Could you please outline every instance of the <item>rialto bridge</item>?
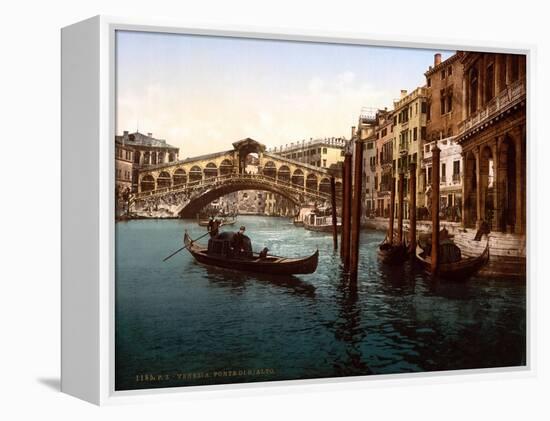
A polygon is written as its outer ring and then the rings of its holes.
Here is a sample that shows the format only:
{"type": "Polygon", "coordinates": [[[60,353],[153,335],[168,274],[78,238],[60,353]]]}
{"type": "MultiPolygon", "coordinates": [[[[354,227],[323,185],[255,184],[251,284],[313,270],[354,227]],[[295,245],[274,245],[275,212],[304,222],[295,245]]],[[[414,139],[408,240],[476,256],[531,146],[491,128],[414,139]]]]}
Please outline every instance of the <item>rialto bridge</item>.
{"type": "MultiPolygon", "coordinates": [[[[264,145],[252,139],[248,138],[234,143],[231,150],[204,155],[164,164],[148,166],[140,169],[138,175],[138,192],[131,197],[132,210],[139,214],[148,214],[162,212],[164,216],[194,217],[200,210],[214,200],[224,195],[240,190],[263,190],[278,194],[288,199],[297,206],[310,201],[330,203],[330,175],[327,169],[299,162],[266,152],[264,145]],[[253,172],[247,169],[250,154],[254,154],[253,172]]],[[[336,178],[337,198],[341,191],[341,178],[336,178]]]]}

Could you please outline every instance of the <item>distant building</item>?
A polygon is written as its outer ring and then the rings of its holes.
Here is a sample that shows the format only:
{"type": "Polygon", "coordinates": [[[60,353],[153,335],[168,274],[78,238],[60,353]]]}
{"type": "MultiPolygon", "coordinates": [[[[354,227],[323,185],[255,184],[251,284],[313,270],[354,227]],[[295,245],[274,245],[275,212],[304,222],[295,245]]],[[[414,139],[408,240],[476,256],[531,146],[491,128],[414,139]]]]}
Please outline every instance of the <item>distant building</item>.
{"type": "MultiPolygon", "coordinates": [[[[376,202],[375,188],[376,168],[376,109],[367,108],[363,108],[360,114],[357,129],[357,139],[363,143],[363,179],[362,183],[363,191],[362,198],[364,211],[363,216],[368,216],[374,211],[376,202]]],[[[355,147],[353,151],[355,154],[355,147]]]]}
{"type": "MultiPolygon", "coordinates": [[[[394,114],[393,118],[394,130],[393,161],[393,173],[397,180],[399,172],[404,172],[405,177],[404,186],[404,216],[408,218],[408,199],[407,201],[409,163],[413,162],[418,164],[422,158],[423,148],[423,144],[426,139],[427,101],[427,91],[426,87],[419,87],[409,94],[406,90],[402,90],[400,99],[394,101],[394,114]]],[[[416,200],[417,204],[424,202],[424,194],[426,187],[425,179],[420,171],[417,171],[417,196],[416,200]]],[[[398,197],[397,188],[396,190],[396,197],[398,197]]]]}
{"type": "Polygon", "coordinates": [[[122,136],[115,136],[115,148],[120,150],[123,158],[115,160],[115,172],[118,175],[119,171],[124,178],[129,164],[126,158],[126,151],[131,151],[132,158],[131,173],[131,185],[132,191],[137,191],[138,177],[138,173],[139,169],[147,166],[162,164],[177,161],[179,154],[179,148],[169,145],[165,140],[154,138],[150,132],[146,135],[139,132],[131,133],[124,131],[122,136]]]}
{"type": "Polygon", "coordinates": [[[418,206],[424,206],[429,209],[431,208],[429,200],[433,200],[431,197],[431,183],[433,175],[432,156],[432,150],[436,143],[440,149],[440,192],[439,207],[447,220],[458,221],[462,211],[462,150],[461,146],[457,144],[454,136],[436,141],[429,142],[424,145],[424,156],[419,170],[426,174],[426,180],[427,188],[424,203],[419,203],[418,206]]]}
{"type": "Polygon", "coordinates": [[[463,98],[462,91],[463,67],[460,59],[464,53],[458,52],[442,62],[440,53],[434,55],[434,65],[429,67],[425,74],[426,79],[427,109],[426,127],[427,135],[427,141],[431,141],[454,136],[458,133],[458,126],[462,119],[463,98]]]}
{"type": "Polygon", "coordinates": [[[342,137],[333,137],[329,138],[315,139],[312,138],[308,141],[304,140],[269,149],[268,152],[280,155],[286,158],[319,167],[328,168],[344,160],[344,148],[346,144],[346,139],[342,137]]]}
{"type": "Polygon", "coordinates": [[[376,169],[375,178],[376,200],[376,216],[389,217],[390,197],[391,185],[393,177],[393,158],[394,130],[394,111],[379,110],[377,114],[376,137],[376,169]]]}
{"type": "Polygon", "coordinates": [[[132,147],[125,144],[122,140],[117,138],[115,141],[115,172],[116,190],[121,193],[126,191],[130,192],[132,188],[133,166],[134,152],[132,147]]]}

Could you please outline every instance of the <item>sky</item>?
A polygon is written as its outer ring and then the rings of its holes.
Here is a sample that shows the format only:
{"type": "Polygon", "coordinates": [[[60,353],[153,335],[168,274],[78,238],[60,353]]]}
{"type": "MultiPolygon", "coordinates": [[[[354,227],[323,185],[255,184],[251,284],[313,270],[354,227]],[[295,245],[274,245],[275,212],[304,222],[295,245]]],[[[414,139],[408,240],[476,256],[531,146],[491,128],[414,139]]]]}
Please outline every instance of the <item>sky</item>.
{"type": "Polygon", "coordinates": [[[441,52],[444,60],[453,52],[443,51],[252,39],[126,31],[117,31],[116,49],[117,135],[124,131],[148,133],[180,148],[180,158],[231,149],[231,143],[249,137],[271,147],[311,138],[350,137],[351,127],[356,125],[362,107],[390,108],[402,89],[412,90],[425,84],[424,73],[433,62],[434,53],[441,52]]]}

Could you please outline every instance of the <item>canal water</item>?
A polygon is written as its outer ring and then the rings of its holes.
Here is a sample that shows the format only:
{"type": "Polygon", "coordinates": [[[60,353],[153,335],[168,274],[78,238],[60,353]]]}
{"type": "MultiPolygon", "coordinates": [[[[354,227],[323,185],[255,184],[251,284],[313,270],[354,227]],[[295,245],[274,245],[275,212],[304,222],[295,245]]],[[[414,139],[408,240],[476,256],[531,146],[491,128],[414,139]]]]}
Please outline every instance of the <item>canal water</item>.
{"type": "Polygon", "coordinates": [[[234,228],[244,224],[256,250],[267,246],[274,255],[305,256],[319,249],[320,259],[316,274],[282,278],[227,271],[200,265],[185,250],[163,264],[162,259],[181,246],[184,229],[194,238],[204,234],[204,228],[189,220],[137,220],[116,223],[116,298],[115,315],[116,337],[115,356],[116,390],[278,380],[513,366],[526,365],[526,290],[524,281],[499,279],[473,278],[463,283],[434,281],[410,265],[389,269],[380,265],[376,258],[377,245],[383,240],[383,232],[363,231],[361,237],[359,280],[357,290],[350,290],[342,280],[339,257],[332,251],[332,236],[294,227],[288,218],[240,216],[234,228]]]}

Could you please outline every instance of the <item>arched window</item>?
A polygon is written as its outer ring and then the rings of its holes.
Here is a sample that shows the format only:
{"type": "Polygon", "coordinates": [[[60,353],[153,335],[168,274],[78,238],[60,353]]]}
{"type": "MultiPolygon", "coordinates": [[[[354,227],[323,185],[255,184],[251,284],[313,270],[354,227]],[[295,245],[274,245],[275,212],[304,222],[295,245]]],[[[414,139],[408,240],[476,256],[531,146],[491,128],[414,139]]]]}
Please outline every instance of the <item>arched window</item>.
{"type": "Polygon", "coordinates": [[[220,175],[224,175],[231,174],[233,171],[233,163],[229,159],[225,159],[221,162],[220,167],[220,175]]]}
{"type": "Polygon", "coordinates": [[[275,164],[273,161],[268,161],[264,166],[263,171],[263,175],[275,179],[276,177],[277,172],[275,164]]]}
{"type": "Polygon", "coordinates": [[[290,170],[288,166],[284,165],[280,167],[278,171],[278,180],[284,183],[289,183],[290,181],[290,170]]]}
{"type": "Polygon", "coordinates": [[[330,185],[330,180],[327,178],[325,177],[321,179],[319,186],[319,191],[322,192],[326,193],[330,193],[331,188],[330,185]]]}
{"type": "Polygon", "coordinates": [[[173,180],[174,186],[185,184],[187,181],[187,175],[184,169],[180,168],[181,169],[177,169],[174,173],[173,180]]]}
{"type": "Polygon", "coordinates": [[[149,175],[149,174],[142,177],[140,185],[140,189],[143,193],[145,191],[150,191],[155,189],[155,180],[152,175],[149,175]]]}
{"type": "Polygon", "coordinates": [[[164,171],[159,174],[159,175],[157,179],[157,188],[163,188],[170,187],[172,181],[171,177],[169,173],[165,171],[164,171]]]}
{"type": "Polygon", "coordinates": [[[306,188],[309,189],[313,190],[317,190],[317,186],[318,182],[317,176],[314,174],[310,174],[307,176],[306,183],[306,188]]]}
{"type": "Polygon", "coordinates": [[[202,180],[203,177],[202,170],[199,166],[194,166],[190,169],[189,174],[189,180],[190,182],[202,180]]]}
{"type": "Polygon", "coordinates": [[[204,173],[205,179],[212,178],[214,178],[218,176],[218,171],[217,166],[213,163],[208,163],[205,168],[204,171],[204,173]]]}
{"type": "Polygon", "coordinates": [[[302,170],[298,169],[296,169],[292,175],[292,184],[303,188],[304,184],[304,174],[302,170]]]}

